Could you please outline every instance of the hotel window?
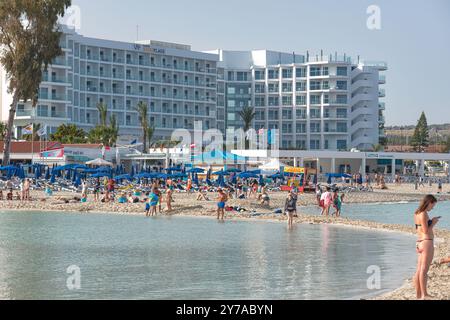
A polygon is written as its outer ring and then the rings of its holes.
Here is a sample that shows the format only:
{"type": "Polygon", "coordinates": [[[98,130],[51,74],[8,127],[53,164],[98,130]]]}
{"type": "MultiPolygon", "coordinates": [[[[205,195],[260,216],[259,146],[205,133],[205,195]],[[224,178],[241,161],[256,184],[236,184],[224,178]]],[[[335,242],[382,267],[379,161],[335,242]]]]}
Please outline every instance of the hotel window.
{"type": "Polygon", "coordinates": [[[296,103],[297,107],[299,105],[306,105],[306,96],[296,96],[296,103]]]}
{"type": "Polygon", "coordinates": [[[347,67],[337,67],[337,75],[340,76],[347,76],[347,67]]]}
{"type": "Polygon", "coordinates": [[[347,90],[347,81],[337,81],[336,88],[336,89],[343,90],[347,90]]]}
{"type": "Polygon", "coordinates": [[[306,148],[306,141],[304,140],[297,140],[296,143],[296,148],[301,150],[305,150],[306,148]]]}
{"type": "Polygon", "coordinates": [[[321,149],[320,148],[320,140],[312,139],[310,141],[310,149],[315,150],[321,149]]]}
{"type": "Polygon", "coordinates": [[[265,71],[263,70],[256,70],[255,73],[255,80],[265,80],[265,71]]]}
{"type": "Polygon", "coordinates": [[[233,95],[235,94],[235,88],[233,87],[228,87],[227,92],[228,94],[233,95]]]}
{"type": "Polygon", "coordinates": [[[337,132],[343,133],[347,133],[347,123],[343,122],[338,122],[337,125],[336,130],[337,128],[337,132]]]}
{"type": "Polygon", "coordinates": [[[282,91],[285,92],[292,92],[292,83],[283,83],[282,86],[282,91]]]}
{"type": "Polygon", "coordinates": [[[268,78],[271,79],[278,79],[279,77],[279,71],[277,70],[269,70],[268,73],[268,78]]]}
{"type": "Polygon", "coordinates": [[[279,91],[279,85],[277,84],[271,83],[268,85],[268,89],[269,93],[278,93],[279,91]]]}
{"type": "Polygon", "coordinates": [[[48,117],[48,106],[46,105],[38,105],[37,112],[38,117],[48,117]]]}
{"type": "Polygon", "coordinates": [[[297,123],[296,126],[296,133],[298,134],[302,134],[306,133],[306,123],[297,123]]]}
{"type": "Polygon", "coordinates": [[[268,117],[271,120],[278,120],[279,117],[278,110],[269,110],[268,117]]]}
{"type": "Polygon", "coordinates": [[[320,76],[321,74],[321,68],[319,67],[310,67],[310,75],[311,77],[316,76],[320,76]]]}
{"type": "Polygon", "coordinates": [[[339,109],[339,107],[336,111],[337,115],[337,118],[347,118],[347,109],[339,109]]]}
{"type": "Polygon", "coordinates": [[[282,69],[282,78],[285,79],[291,79],[292,77],[292,69],[282,69]]]}
{"type": "Polygon", "coordinates": [[[320,90],[321,88],[321,81],[310,81],[310,90],[320,90]]]}
{"type": "Polygon", "coordinates": [[[310,109],[310,118],[315,119],[317,119],[321,117],[321,114],[320,109],[310,109]]]}
{"type": "Polygon", "coordinates": [[[329,75],[329,68],[327,67],[323,67],[322,71],[322,75],[325,76],[329,75]]]}
{"type": "Polygon", "coordinates": [[[336,102],[340,104],[347,104],[347,95],[337,95],[336,102]]]}
{"type": "Polygon", "coordinates": [[[265,106],[265,98],[263,97],[256,97],[255,100],[255,106],[257,107],[261,107],[265,106]]]}
{"type": "Polygon", "coordinates": [[[255,93],[263,93],[265,92],[265,88],[264,84],[255,84],[255,93]]]}
{"type": "Polygon", "coordinates": [[[292,119],[292,110],[282,110],[282,119],[284,120],[288,120],[292,119]]]}
{"type": "Polygon", "coordinates": [[[153,57],[151,57],[150,60],[152,66],[156,65],[155,64],[155,58],[153,57]]]}
{"type": "Polygon", "coordinates": [[[311,122],[310,127],[310,131],[313,133],[319,133],[321,130],[321,126],[319,122],[311,122]]]}
{"type": "Polygon", "coordinates": [[[306,82],[304,81],[300,81],[302,82],[297,82],[296,85],[296,91],[306,91],[306,82]]]}
{"type": "Polygon", "coordinates": [[[320,100],[321,96],[319,95],[310,95],[310,104],[321,104],[321,100],[320,102],[321,98],[320,100]]]}
{"type": "Polygon", "coordinates": [[[347,141],[345,140],[337,140],[337,149],[340,150],[347,150],[347,141]]]}
{"type": "Polygon", "coordinates": [[[322,89],[324,90],[328,90],[329,88],[329,81],[323,81],[322,85],[322,89]]]}
{"type": "Polygon", "coordinates": [[[324,149],[329,149],[329,142],[330,141],[326,140],[325,141],[324,149]]]}
{"type": "Polygon", "coordinates": [[[324,94],[324,104],[329,104],[329,95],[328,94],[324,94]]]}
{"type": "Polygon", "coordinates": [[[263,110],[256,110],[255,115],[255,120],[265,120],[265,111],[263,110]]]}
{"type": "Polygon", "coordinates": [[[296,77],[299,78],[305,78],[306,76],[306,68],[297,68],[296,71],[296,77]]]}
{"type": "Polygon", "coordinates": [[[237,81],[247,81],[247,72],[237,72],[237,81]]]}
{"type": "Polygon", "coordinates": [[[292,133],[292,124],[288,123],[283,123],[282,126],[282,133],[287,134],[292,133]]]}
{"type": "Polygon", "coordinates": [[[278,106],[279,104],[279,98],[277,97],[269,97],[269,106],[278,106]]]}
{"type": "Polygon", "coordinates": [[[234,81],[234,72],[230,71],[228,73],[228,80],[230,81],[234,81]]]}
{"type": "Polygon", "coordinates": [[[292,96],[283,96],[282,99],[282,105],[287,106],[292,106],[292,96]]]}
{"type": "Polygon", "coordinates": [[[296,117],[299,119],[306,119],[307,113],[307,112],[306,108],[301,108],[303,109],[297,109],[296,112],[296,117]]]}

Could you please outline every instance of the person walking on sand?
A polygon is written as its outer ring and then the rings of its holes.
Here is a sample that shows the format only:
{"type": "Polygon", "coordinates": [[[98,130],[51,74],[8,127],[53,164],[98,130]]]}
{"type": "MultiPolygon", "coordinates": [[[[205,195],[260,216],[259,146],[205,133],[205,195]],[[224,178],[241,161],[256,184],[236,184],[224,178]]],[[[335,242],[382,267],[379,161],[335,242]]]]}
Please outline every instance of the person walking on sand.
{"type": "Polygon", "coordinates": [[[438,200],[432,195],[427,195],[421,202],[418,209],[415,212],[414,217],[414,221],[418,237],[416,244],[416,249],[418,256],[417,270],[414,279],[414,283],[416,290],[417,299],[428,299],[432,298],[427,291],[428,271],[434,256],[434,236],[433,229],[439,221],[440,217],[436,217],[432,219],[429,218],[429,213],[435,206],[438,200]]]}
{"type": "Polygon", "coordinates": [[[218,199],[217,207],[218,205],[217,212],[217,219],[223,221],[224,221],[224,216],[226,203],[228,199],[227,195],[220,187],[218,190],[218,196],[217,201],[218,199]]]}
{"type": "Polygon", "coordinates": [[[82,190],[81,195],[82,197],[86,197],[87,199],[87,185],[85,180],[83,178],[82,182],[81,187],[82,185],[82,190]]]}
{"type": "Polygon", "coordinates": [[[343,200],[345,196],[345,194],[338,195],[338,189],[335,189],[334,193],[333,194],[333,205],[336,210],[333,214],[337,216],[335,217],[340,217],[341,213],[343,200]]]}
{"type": "Polygon", "coordinates": [[[321,207],[321,200],[322,190],[320,185],[318,183],[316,186],[316,198],[318,206],[321,207]]]}
{"type": "Polygon", "coordinates": [[[290,229],[292,229],[293,225],[293,221],[294,213],[296,212],[297,202],[295,198],[294,199],[294,194],[291,192],[289,192],[285,202],[285,206],[284,211],[287,216],[288,220],[287,221],[289,230],[290,229]]]}
{"type": "Polygon", "coordinates": [[[97,178],[94,183],[94,199],[95,201],[99,201],[100,189],[101,187],[100,178],[97,178]]]}
{"type": "Polygon", "coordinates": [[[438,181],[438,193],[442,193],[442,181],[440,178],[438,181]]]}
{"type": "Polygon", "coordinates": [[[323,204],[321,215],[324,215],[324,213],[327,217],[329,214],[330,207],[332,204],[332,199],[331,188],[329,187],[327,187],[325,192],[321,195],[321,204],[323,204]]]}
{"type": "Polygon", "coordinates": [[[162,211],[162,204],[161,206],[162,198],[162,194],[161,189],[160,191],[158,187],[156,187],[154,188],[154,192],[158,197],[158,206],[159,212],[161,215],[162,211]]]}
{"type": "Polygon", "coordinates": [[[187,188],[187,193],[191,193],[192,185],[192,180],[189,178],[187,181],[187,186],[186,190],[187,188]]]}

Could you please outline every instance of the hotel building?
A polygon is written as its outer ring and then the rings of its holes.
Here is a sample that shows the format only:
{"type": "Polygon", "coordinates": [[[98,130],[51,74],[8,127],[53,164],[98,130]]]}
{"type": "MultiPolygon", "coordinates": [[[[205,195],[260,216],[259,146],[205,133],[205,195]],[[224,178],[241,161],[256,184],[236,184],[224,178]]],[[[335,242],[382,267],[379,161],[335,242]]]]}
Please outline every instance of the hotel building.
{"type": "MultiPolygon", "coordinates": [[[[64,27],[61,42],[63,53],[48,68],[39,92],[39,102],[36,108],[32,108],[30,103],[18,103],[15,122],[16,136],[20,137],[21,129],[31,122],[47,125],[50,134],[62,123],[73,123],[88,131],[100,122],[96,104],[103,102],[108,106],[109,113],[117,117],[122,141],[126,143],[134,139],[141,139],[141,128],[135,107],[141,101],[149,105],[149,121],[155,128],[154,140],[169,139],[174,129],[183,128],[194,131],[194,122],[202,120],[203,130],[217,128],[224,132],[228,128],[238,128],[243,125],[238,113],[245,105],[255,107],[254,129],[279,129],[281,149],[326,150],[372,149],[384,134],[384,103],[379,100],[385,95],[380,85],[385,83],[385,77],[380,73],[388,68],[384,63],[353,62],[349,57],[297,55],[263,50],[251,51],[229,51],[219,50],[203,52],[192,51],[190,46],[156,41],[144,41],[129,43],[84,37],[64,27]]],[[[8,93],[5,72],[0,68],[1,120],[6,122],[12,97],[8,93]]]]}

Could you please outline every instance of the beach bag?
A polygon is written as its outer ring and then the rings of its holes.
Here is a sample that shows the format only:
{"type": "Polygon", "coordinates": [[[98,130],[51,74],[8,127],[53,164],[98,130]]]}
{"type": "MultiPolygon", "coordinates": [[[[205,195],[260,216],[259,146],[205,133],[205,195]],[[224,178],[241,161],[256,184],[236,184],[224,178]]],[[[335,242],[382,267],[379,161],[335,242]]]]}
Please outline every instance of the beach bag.
{"type": "Polygon", "coordinates": [[[234,208],[229,206],[228,205],[225,209],[225,211],[230,212],[234,210],[234,208]]]}
{"type": "Polygon", "coordinates": [[[282,212],[282,209],[278,209],[274,210],[274,213],[277,214],[282,214],[283,210],[282,212]]]}

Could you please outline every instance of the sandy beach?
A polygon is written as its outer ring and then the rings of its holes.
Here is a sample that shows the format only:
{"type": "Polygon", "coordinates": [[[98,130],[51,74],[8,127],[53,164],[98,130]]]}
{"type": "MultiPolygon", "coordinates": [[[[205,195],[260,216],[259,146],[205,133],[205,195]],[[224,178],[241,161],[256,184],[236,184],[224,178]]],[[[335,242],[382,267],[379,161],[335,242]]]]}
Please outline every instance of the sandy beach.
{"type": "MultiPolygon", "coordinates": [[[[88,203],[82,203],[75,201],[66,204],[63,199],[70,199],[80,194],[65,192],[57,192],[50,198],[45,198],[43,191],[32,191],[32,201],[0,201],[0,210],[37,211],[59,212],[100,213],[127,215],[144,215],[144,203],[128,204],[94,202],[93,196],[89,194],[88,203]]],[[[360,192],[348,193],[345,198],[345,203],[373,203],[400,202],[404,201],[413,202],[420,201],[424,195],[429,193],[436,194],[437,186],[423,187],[416,191],[412,185],[404,185],[400,186],[388,185],[388,190],[376,190],[364,193],[360,192]]],[[[302,214],[301,206],[316,205],[315,194],[303,194],[299,196],[298,218],[295,218],[295,223],[345,225],[360,228],[367,228],[415,234],[415,229],[409,226],[385,224],[367,221],[355,220],[344,218],[314,216],[302,214]]],[[[243,212],[227,212],[225,216],[227,220],[251,219],[269,221],[283,221],[287,218],[283,215],[273,213],[275,209],[284,207],[285,193],[275,192],[270,194],[271,201],[269,206],[257,205],[255,199],[247,199],[243,200],[231,199],[227,204],[231,206],[238,206],[247,210],[243,212]]],[[[212,193],[208,194],[210,201],[196,201],[197,194],[175,193],[173,197],[174,199],[172,215],[215,217],[216,213],[216,194],[212,193]]],[[[450,268],[446,265],[440,265],[433,263],[429,273],[429,293],[437,299],[450,299],[450,268]]],[[[435,232],[436,238],[435,262],[450,255],[450,231],[437,229],[435,232]]],[[[402,287],[394,291],[375,298],[375,299],[398,300],[415,299],[415,291],[412,285],[412,281],[410,278],[402,287]]],[[[450,201],[450,187],[445,184],[443,194],[438,195],[439,201],[450,201]]],[[[163,203],[163,211],[166,205],[163,203]]]]}

